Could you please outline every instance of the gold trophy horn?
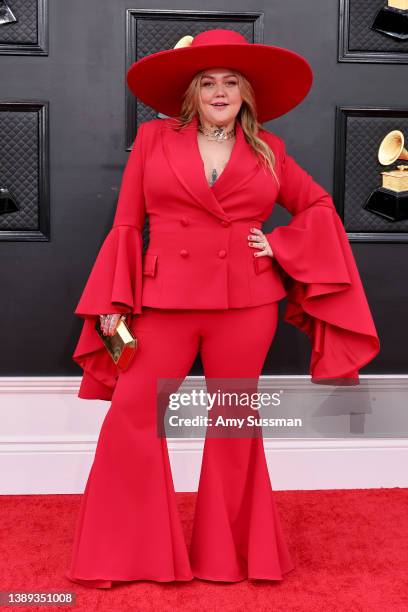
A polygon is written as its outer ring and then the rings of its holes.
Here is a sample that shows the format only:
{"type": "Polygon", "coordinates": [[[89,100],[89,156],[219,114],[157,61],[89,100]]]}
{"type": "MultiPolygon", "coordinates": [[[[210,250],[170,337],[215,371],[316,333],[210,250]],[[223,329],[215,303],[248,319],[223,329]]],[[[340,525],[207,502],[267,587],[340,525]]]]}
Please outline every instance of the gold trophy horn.
{"type": "Polygon", "coordinates": [[[378,160],[383,165],[389,165],[396,161],[397,159],[408,160],[408,151],[404,147],[404,134],[399,130],[393,130],[385,136],[380,145],[378,152],[378,160]]]}
{"type": "Polygon", "coordinates": [[[191,44],[194,38],[190,35],[185,35],[187,36],[183,36],[176,44],[173,48],[176,49],[176,48],[189,47],[191,44]]]}

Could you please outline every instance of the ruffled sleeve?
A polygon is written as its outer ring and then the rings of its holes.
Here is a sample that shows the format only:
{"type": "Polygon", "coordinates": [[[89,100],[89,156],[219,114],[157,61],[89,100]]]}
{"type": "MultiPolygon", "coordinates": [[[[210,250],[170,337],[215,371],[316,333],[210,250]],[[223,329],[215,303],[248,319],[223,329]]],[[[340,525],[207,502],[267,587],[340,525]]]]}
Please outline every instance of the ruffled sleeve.
{"type": "Polygon", "coordinates": [[[301,330],[309,337],[311,344],[310,375],[313,383],[340,385],[359,384],[359,369],[368,363],[378,354],[380,347],[379,340],[352,251],[343,225],[330,196],[321,186],[286,153],[283,141],[279,139],[282,146],[281,155],[280,190],[276,200],[293,215],[288,225],[278,227],[266,235],[280,269],[287,293],[287,302],[283,319],[301,330]]]}
{"type": "Polygon", "coordinates": [[[143,173],[142,124],[139,129],[123,174],[118,202],[112,228],[106,237],[99,251],[74,313],[84,319],[82,330],[72,358],[84,371],[78,395],[79,398],[110,400],[114,390],[119,372],[95,329],[95,324],[99,314],[118,313],[141,314],[142,280],[142,234],[145,216],[145,204],[143,190],[143,173]]]}

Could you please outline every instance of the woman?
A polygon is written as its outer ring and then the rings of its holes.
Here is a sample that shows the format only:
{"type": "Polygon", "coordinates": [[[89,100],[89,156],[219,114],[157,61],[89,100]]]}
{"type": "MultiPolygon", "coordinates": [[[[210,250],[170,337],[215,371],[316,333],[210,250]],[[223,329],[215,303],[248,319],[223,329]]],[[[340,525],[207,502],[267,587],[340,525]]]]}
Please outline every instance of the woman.
{"type": "Polygon", "coordinates": [[[279,580],[295,566],[284,539],[271,488],[261,435],[236,438],[206,436],[190,552],[186,547],[176,503],[165,438],[157,435],[156,409],[158,380],[171,381],[176,391],[200,351],[208,390],[216,379],[258,380],[275,333],[279,300],[287,296],[285,319],[309,335],[312,347],[310,369],[313,383],[358,384],[358,371],[378,353],[379,341],[348,240],[331,198],[286,152],[283,139],[261,128],[260,123],[286,113],[307,95],[313,78],[307,61],[291,51],[270,46],[249,44],[237,31],[211,30],[184,39],[174,49],[150,55],[135,63],[128,72],[128,86],[141,100],[167,116],[140,125],[124,174],[113,226],[101,248],[75,313],[85,318],[83,329],[73,357],[84,371],[79,398],[112,400],[102,426],[78,521],[68,579],[90,586],[110,588],[114,582],[136,580],[179,581],[197,578],[219,581],[239,581],[247,578],[279,580]],[[129,368],[119,374],[94,328],[98,316],[105,334],[113,334],[120,317],[127,314],[139,347],[129,368]],[[293,215],[290,223],[265,235],[260,227],[270,215],[276,200],[293,215]],[[146,214],[150,223],[150,244],[143,257],[141,237],[146,214]]]}

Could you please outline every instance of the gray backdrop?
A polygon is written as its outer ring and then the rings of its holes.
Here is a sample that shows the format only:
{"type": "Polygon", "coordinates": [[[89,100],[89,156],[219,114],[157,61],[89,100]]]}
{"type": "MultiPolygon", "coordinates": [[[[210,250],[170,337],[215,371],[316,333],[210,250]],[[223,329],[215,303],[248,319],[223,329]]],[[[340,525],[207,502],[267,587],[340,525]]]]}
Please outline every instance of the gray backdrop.
{"type": "MultiPolygon", "coordinates": [[[[127,0],[51,0],[49,8],[49,55],[45,57],[2,55],[0,59],[0,101],[49,100],[51,241],[47,242],[0,242],[1,375],[79,375],[82,371],[70,360],[83,322],[73,313],[100,246],[111,226],[123,169],[127,156],[124,139],[125,103],[124,87],[125,69],[125,8],[264,11],[264,42],[290,48],[306,56],[315,71],[314,85],[307,99],[290,114],[264,125],[285,139],[288,151],[325,188],[333,194],[336,105],[399,106],[408,100],[406,83],[407,65],[392,64],[337,63],[338,1],[315,0],[311,3],[288,0],[284,3],[237,0],[233,3],[210,0],[204,6],[196,0],[140,3],[127,0]]],[[[407,244],[352,243],[352,247],[382,343],[381,353],[362,373],[406,373],[408,291],[407,285],[408,269],[407,244]]],[[[279,327],[264,369],[265,374],[303,374],[308,372],[310,346],[304,335],[282,321],[283,299],[279,327]]],[[[289,220],[289,214],[277,206],[264,229],[268,230],[289,220]]],[[[198,358],[191,373],[202,373],[198,358]]]]}

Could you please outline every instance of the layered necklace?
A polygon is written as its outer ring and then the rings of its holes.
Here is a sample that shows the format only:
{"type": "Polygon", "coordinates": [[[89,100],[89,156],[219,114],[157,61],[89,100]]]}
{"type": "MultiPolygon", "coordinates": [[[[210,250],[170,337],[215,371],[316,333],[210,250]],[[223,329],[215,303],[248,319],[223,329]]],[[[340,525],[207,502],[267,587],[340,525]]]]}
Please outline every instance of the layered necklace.
{"type": "MultiPolygon", "coordinates": [[[[198,131],[202,133],[208,141],[216,141],[220,142],[224,141],[229,140],[235,137],[235,127],[227,131],[224,127],[207,128],[199,124],[198,127],[198,131]]],[[[218,174],[215,168],[212,171],[211,178],[208,185],[212,186],[218,178],[218,174]]]]}
{"type": "Polygon", "coordinates": [[[228,140],[234,138],[235,134],[235,127],[227,131],[223,126],[219,127],[211,128],[207,128],[201,125],[197,126],[199,131],[206,136],[207,140],[216,141],[223,141],[228,140]]]}

